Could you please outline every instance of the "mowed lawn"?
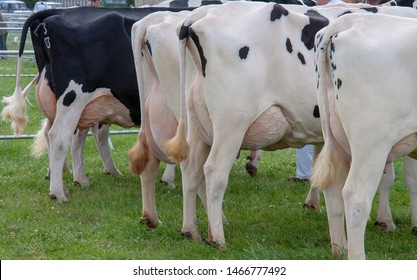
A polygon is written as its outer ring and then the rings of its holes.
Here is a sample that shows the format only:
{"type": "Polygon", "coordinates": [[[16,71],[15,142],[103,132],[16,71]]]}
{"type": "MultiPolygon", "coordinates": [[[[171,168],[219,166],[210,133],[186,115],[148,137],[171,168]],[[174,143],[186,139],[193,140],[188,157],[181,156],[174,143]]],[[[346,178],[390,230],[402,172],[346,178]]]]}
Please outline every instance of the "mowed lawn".
{"type": "MultiPolygon", "coordinates": [[[[69,202],[61,205],[49,198],[49,181],[45,179],[48,163],[47,157],[35,158],[31,156],[32,139],[18,140],[0,140],[0,259],[155,259],[159,260],[186,259],[220,260],[261,259],[331,259],[331,253],[326,212],[322,196],[320,213],[302,207],[309,188],[309,183],[289,183],[287,177],[295,174],[295,153],[294,149],[264,153],[256,178],[251,178],[245,170],[247,152],[243,152],[233,167],[223,205],[223,209],[229,223],[224,229],[228,248],[225,252],[202,243],[188,240],[180,235],[182,223],[182,200],[181,177],[177,168],[176,190],[168,190],[158,181],[156,195],[159,217],[162,222],[161,226],[153,230],[140,223],[141,209],[141,188],[139,178],[131,175],[128,168],[127,153],[136,139],[137,135],[112,135],[111,140],[114,147],[112,154],[117,166],[124,175],[120,179],[105,175],[92,136],[87,139],[85,150],[85,166],[92,186],[85,188],[73,184],[71,173],[64,174],[64,180],[69,192],[69,202]]],[[[396,164],[397,179],[391,195],[391,206],[397,228],[394,232],[385,233],[373,225],[376,215],[378,196],[376,197],[366,233],[366,250],[368,259],[417,259],[417,236],[411,233],[411,215],[409,199],[404,181],[401,159],[396,164]]],[[[40,128],[41,116],[32,90],[29,109],[30,120],[24,134],[33,134],[40,128]]],[[[12,94],[14,86],[14,78],[0,79],[0,97],[12,94]]],[[[199,227],[203,236],[207,236],[207,217],[200,202],[198,209],[199,227]]],[[[15,70],[15,59],[0,60],[0,70],[7,69],[13,74],[15,70]]],[[[9,125],[0,120],[0,135],[11,135],[12,131],[9,125]]],[[[26,62],[24,67],[30,73],[36,71],[32,62],[26,62]]],[[[29,78],[24,78],[24,84],[28,83],[29,78]]]]}

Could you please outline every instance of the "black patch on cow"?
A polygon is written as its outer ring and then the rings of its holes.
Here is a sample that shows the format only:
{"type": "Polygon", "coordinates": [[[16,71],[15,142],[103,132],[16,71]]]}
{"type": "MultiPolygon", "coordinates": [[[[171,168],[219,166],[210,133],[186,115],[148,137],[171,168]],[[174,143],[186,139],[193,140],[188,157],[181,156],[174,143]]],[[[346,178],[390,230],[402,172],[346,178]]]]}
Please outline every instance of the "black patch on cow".
{"type": "Polygon", "coordinates": [[[343,13],[338,16],[339,17],[349,14],[353,13],[351,12],[353,11],[347,11],[343,13]]]}
{"type": "Polygon", "coordinates": [[[342,85],[342,82],[340,78],[337,79],[337,85],[336,83],[337,89],[340,89],[342,85]]]}
{"type": "Polygon", "coordinates": [[[68,107],[69,106],[73,103],[76,98],[76,94],[75,91],[71,91],[69,92],[65,95],[65,96],[63,100],[63,105],[68,107]]]}
{"type": "Polygon", "coordinates": [[[150,42],[147,40],[146,43],[146,45],[148,49],[151,56],[152,56],[152,50],[150,42]]]}
{"type": "MultiPolygon", "coordinates": [[[[333,54],[335,51],[335,45],[333,41],[331,41],[330,44],[330,50],[333,54]]],[[[331,39],[335,38],[336,37],[331,37],[331,39]]]]}
{"type": "Polygon", "coordinates": [[[249,51],[249,47],[247,46],[243,46],[245,47],[240,48],[239,53],[239,57],[242,59],[246,59],[248,55],[249,51]]]}
{"type": "Polygon", "coordinates": [[[224,4],[219,0],[220,1],[208,0],[202,0],[201,3],[202,6],[207,5],[209,5],[218,4],[216,5],[220,4],[224,4]]]}
{"type": "Polygon", "coordinates": [[[175,1],[170,1],[169,6],[170,7],[189,7],[188,2],[190,1],[186,0],[173,0],[175,1]]]}
{"type": "Polygon", "coordinates": [[[315,105],[313,111],[313,116],[316,118],[320,118],[320,114],[318,105],[315,105]]]}
{"type": "Polygon", "coordinates": [[[289,38],[287,38],[286,43],[286,47],[288,52],[291,53],[292,53],[293,49],[292,44],[289,38]]]}
{"type": "Polygon", "coordinates": [[[297,55],[300,61],[304,66],[306,63],[304,56],[303,56],[299,51],[297,55]]]}
{"type": "Polygon", "coordinates": [[[361,8],[364,10],[368,12],[374,13],[378,13],[378,9],[375,7],[372,7],[368,8],[361,8]]]}
{"type": "Polygon", "coordinates": [[[316,11],[312,10],[310,10],[305,13],[305,15],[309,17],[309,24],[304,27],[302,31],[301,38],[301,40],[305,45],[308,50],[312,50],[314,46],[314,42],[316,33],[321,29],[328,25],[329,24],[329,20],[325,17],[321,15],[316,11]]]}
{"type": "Polygon", "coordinates": [[[275,4],[273,7],[273,8],[270,15],[270,19],[272,22],[276,20],[278,20],[283,16],[287,16],[289,14],[288,10],[286,10],[283,6],[279,4],[275,4]]]}
{"type": "Polygon", "coordinates": [[[188,30],[189,26],[182,25],[180,29],[179,36],[179,40],[182,40],[188,37],[188,30]]]}
{"type": "Polygon", "coordinates": [[[202,67],[202,73],[204,78],[206,74],[206,72],[205,74],[206,68],[207,60],[204,55],[203,49],[200,43],[199,44],[199,39],[197,35],[192,29],[191,27],[189,28],[188,29],[188,33],[191,38],[196,46],[197,49],[199,54],[202,67]]]}

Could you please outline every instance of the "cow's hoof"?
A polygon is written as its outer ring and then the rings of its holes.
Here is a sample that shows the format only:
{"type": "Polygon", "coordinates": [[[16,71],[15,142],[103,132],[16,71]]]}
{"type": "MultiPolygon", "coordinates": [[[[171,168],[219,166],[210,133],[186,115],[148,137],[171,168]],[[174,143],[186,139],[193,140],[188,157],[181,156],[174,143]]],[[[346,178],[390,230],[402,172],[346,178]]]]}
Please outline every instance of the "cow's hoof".
{"type": "Polygon", "coordinates": [[[219,242],[214,241],[209,239],[207,239],[206,238],[205,243],[219,250],[220,251],[226,251],[227,249],[227,248],[226,244],[219,242]]]}
{"type": "Polygon", "coordinates": [[[82,187],[88,187],[90,184],[88,179],[86,180],[75,180],[72,182],[76,185],[80,185],[82,187]]]}
{"type": "Polygon", "coordinates": [[[169,190],[174,190],[176,187],[175,183],[171,182],[168,182],[161,180],[162,183],[165,188],[169,190]]]}
{"type": "Polygon", "coordinates": [[[116,170],[106,171],[105,172],[106,175],[110,175],[116,177],[116,178],[120,177],[124,176],[123,175],[119,170],[115,169],[116,170]]]}
{"type": "Polygon", "coordinates": [[[140,221],[141,223],[146,225],[148,228],[153,229],[157,228],[159,224],[159,222],[157,223],[153,222],[150,218],[146,217],[142,217],[140,221]]]}
{"type": "Polygon", "coordinates": [[[320,212],[320,207],[318,207],[315,205],[308,203],[304,203],[303,206],[303,208],[307,208],[313,210],[317,212],[320,212]]]}
{"type": "Polygon", "coordinates": [[[193,238],[193,237],[192,233],[187,231],[188,232],[181,232],[181,235],[185,237],[190,240],[194,239],[193,238]]]}
{"type": "Polygon", "coordinates": [[[248,174],[252,177],[255,177],[257,174],[257,167],[253,166],[249,161],[247,164],[246,162],[246,170],[248,174]]]}
{"type": "Polygon", "coordinates": [[[182,230],[181,232],[181,236],[183,236],[190,240],[202,241],[202,239],[200,233],[196,230],[195,232],[191,230],[182,230]]]}
{"type": "Polygon", "coordinates": [[[54,195],[56,194],[50,194],[50,198],[57,201],[60,204],[67,202],[68,202],[68,200],[65,195],[59,196],[54,195]]]}
{"type": "Polygon", "coordinates": [[[389,232],[395,230],[395,225],[393,223],[381,222],[377,220],[378,221],[375,221],[374,225],[377,225],[381,230],[385,232],[389,232]]]}
{"type": "Polygon", "coordinates": [[[412,232],[412,234],[417,235],[417,227],[413,227],[412,232]]]}

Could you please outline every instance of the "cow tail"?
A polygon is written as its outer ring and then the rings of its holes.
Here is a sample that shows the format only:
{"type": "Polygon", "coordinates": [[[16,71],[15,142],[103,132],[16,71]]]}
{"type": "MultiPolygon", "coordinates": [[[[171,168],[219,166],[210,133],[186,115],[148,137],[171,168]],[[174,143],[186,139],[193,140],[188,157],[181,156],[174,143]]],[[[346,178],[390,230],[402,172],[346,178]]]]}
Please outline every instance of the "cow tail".
{"type": "Polygon", "coordinates": [[[323,148],[314,164],[311,179],[311,186],[323,189],[329,186],[336,179],[336,170],[339,170],[340,164],[346,164],[339,153],[341,152],[345,158],[348,155],[336,141],[330,126],[330,99],[335,98],[328,93],[328,89],[334,88],[329,61],[330,50],[332,47],[332,38],[341,32],[350,28],[355,21],[342,21],[335,21],[335,22],[319,31],[316,36],[315,47],[315,59],[317,78],[317,95],[319,106],[321,123],[323,132],[324,142],[323,148]]]}
{"type": "Polygon", "coordinates": [[[19,47],[19,52],[17,66],[16,79],[16,83],[14,92],[12,96],[2,98],[2,103],[6,105],[2,111],[2,117],[4,121],[10,121],[15,135],[18,135],[22,133],[27,123],[28,118],[27,115],[27,110],[26,99],[28,94],[35,83],[39,77],[39,72],[35,77],[25,88],[22,92],[21,85],[21,73],[26,37],[28,33],[29,27],[33,22],[39,18],[33,15],[27,19],[22,29],[21,37],[21,41],[19,47]]]}
{"type": "Polygon", "coordinates": [[[315,49],[315,60],[317,79],[317,96],[319,105],[321,124],[323,132],[324,141],[324,145],[319,155],[314,163],[311,179],[311,186],[323,189],[330,185],[333,181],[335,177],[335,170],[332,158],[333,149],[330,134],[331,136],[330,119],[330,110],[327,90],[329,85],[328,69],[327,64],[328,49],[331,39],[328,35],[327,28],[321,30],[316,34],[315,49]]]}
{"type": "Polygon", "coordinates": [[[150,158],[149,154],[150,152],[146,135],[147,123],[147,115],[145,112],[146,94],[146,90],[144,81],[143,68],[147,62],[145,57],[146,53],[146,46],[145,37],[148,26],[153,23],[147,19],[140,21],[132,26],[131,39],[134,59],[139,90],[141,121],[141,128],[138,137],[138,139],[133,147],[129,150],[129,165],[131,173],[135,175],[140,175],[146,167],[150,158]]]}
{"type": "Polygon", "coordinates": [[[186,106],[187,108],[186,99],[186,49],[188,34],[188,32],[190,25],[182,24],[179,33],[179,53],[180,75],[180,90],[181,94],[180,107],[180,118],[176,133],[174,137],[165,143],[165,147],[168,155],[171,160],[176,163],[180,163],[188,157],[188,152],[189,148],[186,140],[187,132],[187,113],[186,106]]]}
{"type": "Polygon", "coordinates": [[[52,124],[46,119],[45,118],[42,122],[42,128],[36,133],[34,141],[31,146],[31,152],[34,157],[41,157],[47,150],[48,146],[46,136],[47,130],[48,132],[52,124]]]}

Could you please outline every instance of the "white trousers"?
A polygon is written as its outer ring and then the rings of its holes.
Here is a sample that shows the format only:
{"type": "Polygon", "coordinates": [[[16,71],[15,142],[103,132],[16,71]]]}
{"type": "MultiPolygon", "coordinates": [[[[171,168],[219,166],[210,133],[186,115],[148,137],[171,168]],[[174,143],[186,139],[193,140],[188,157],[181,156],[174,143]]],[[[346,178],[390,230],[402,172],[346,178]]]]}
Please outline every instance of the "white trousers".
{"type": "Polygon", "coordinates": [[[306,145],[302,148],[298,149],[296,149],[296,177],[300,179],[309,179],[311,175],[312,170],[313,154],[313,145],[306,145]]]}

